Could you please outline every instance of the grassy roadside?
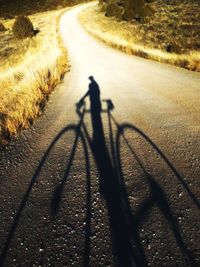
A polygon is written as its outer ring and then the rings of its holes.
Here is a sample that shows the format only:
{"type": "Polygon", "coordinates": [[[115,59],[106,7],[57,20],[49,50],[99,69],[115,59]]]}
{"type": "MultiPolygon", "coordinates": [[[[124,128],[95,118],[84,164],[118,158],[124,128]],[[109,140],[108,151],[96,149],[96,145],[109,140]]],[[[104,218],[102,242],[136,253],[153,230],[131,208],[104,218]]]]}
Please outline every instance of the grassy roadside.
{"type": "Polygon", "coordinates": [[[39,13],[29,16],[35,28],[38,28],[40,32],[34,38],[28,38],[22,41],[15,40],[11,33],[11,27],[15,20],[1,20],[8,30],[5,32],[1,33],[0,44],[0,124],[0,143],[5,142],[10,139],[10,137],[17,134],[20,130],[20,129],[29,127],[37,117],[41,114],[50,93],[62,78],[64,73],[70,68],[67,59],[67,51],[63,46],[59,34],[59,19],[65,10],[62,10],[39,13]]]}
{"type": "Polygon", "coordinates": [[[200,25],[200,5],[194,6],[192,11],[185,3],[179,6],[172,5],[170,11],[168,6],[163,4],[159,6],[157,1],[154,8],[157,12],[152,17],[142,23],[135,21],[132,22],[120,21],[113,17],[106,17],[100,7],[96,6],[92,6],[85,10],[78,16],[81,23],[90,34],[100,40],[112,47],[120,50],[124,52],[146,58],[155,60],[160,62],[167,63],[195,71],[200,71],[200,48],[198,43],[200,35],[199,29],[200,25]],[[180,31],[180,26],[177,21],[183,19],[181,24],[184,31],[180,31]],[[194,19],[192,23],[186,22],[192,18],[194,19]]]}

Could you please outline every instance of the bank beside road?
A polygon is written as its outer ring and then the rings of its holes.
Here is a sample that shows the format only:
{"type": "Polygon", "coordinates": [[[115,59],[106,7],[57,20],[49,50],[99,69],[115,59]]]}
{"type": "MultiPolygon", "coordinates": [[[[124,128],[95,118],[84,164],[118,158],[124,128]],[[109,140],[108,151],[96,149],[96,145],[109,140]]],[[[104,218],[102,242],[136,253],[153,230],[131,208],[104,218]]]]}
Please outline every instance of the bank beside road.
{"type": "Polygon", "coordinates": [[[3,19],[4,24],[7,29],[5,32],[1,32],[0,47],[0,61],[1,65],[0,70],[0,118],[0,143],[4,143],[10,140],[10,138],[20,132],[20,130],[29,127],[42,112],[48,100],[49,95],[52,91],[60,82],[65,72],[69,70],[69,66],[66,48],[61,40],[59,29],[59,24],[60,18],[67,9],[43,12],[32,15],[30,17],[34,27],[38,32],[35,36],[22,40],[18,40],[13,36],[12,27],[15,19],[3,19]],[[5,49],[6,44],[7,50],[5,49]]]}
{"type": "Polygon", "coordinates": [[[114,48],[116,48],[126,53],[161,62],[170,64],[195,71],[200,71],[200,50],[199,41],[200,35],[199,31],[200,23],[200,6],[199,2],[187,0],[186,2],[171,1],[161,0],[150,3],[153,12],[149,17],[145,17],[143,21],[133,20],[130,22],[122,20],[114,16],[105,16],[105,7],[97,4],[89,7],[81,12],[79,19],[84,28],[93,36],[99,40],[114,48]]]}

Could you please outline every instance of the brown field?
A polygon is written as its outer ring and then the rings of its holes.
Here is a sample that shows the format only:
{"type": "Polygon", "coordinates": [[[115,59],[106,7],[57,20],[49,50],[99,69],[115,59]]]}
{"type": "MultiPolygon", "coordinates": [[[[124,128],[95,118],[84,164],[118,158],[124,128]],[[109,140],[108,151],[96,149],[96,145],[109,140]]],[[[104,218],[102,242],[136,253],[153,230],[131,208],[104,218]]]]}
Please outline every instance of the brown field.
{"type": "Polygon", "coordinates": [[[200,37],[200,3],[196,2],[184,1],[184,2],[172,0],[168,5],[166,0],[161,0],[151,3],[151,6],[154,11],[153,15],[140,21],[134,20],[132,22],[122,21],[113,17],[106,17],[102,7],[96,6],[90,7],[82,12],[80,15],[80,21],[89,33],[100,40],[111,46],[127,53],[171,64],[195,71],[200,71],[200,45],[199,41],[200,37]]]}
{"type": "Polygon", "coordinates": [[[59,36],[58,21],[64,10],[60,10],[54,11],[33,14],[30,18],[34,26],[34,28],[39,30],[39,33],[34,37],[22,40],[18,40],[13,37],[12,30],[14,19],[0,19],[8,31],[0,32],[0,138],[1,142],[9,139],[13,135],[17,134],[20,129],[28,127],[41,113],[47,101],[49,94],[62,78],[64,73],[70,68],[67,61],[67,53],[62,44],[59,36]]]}

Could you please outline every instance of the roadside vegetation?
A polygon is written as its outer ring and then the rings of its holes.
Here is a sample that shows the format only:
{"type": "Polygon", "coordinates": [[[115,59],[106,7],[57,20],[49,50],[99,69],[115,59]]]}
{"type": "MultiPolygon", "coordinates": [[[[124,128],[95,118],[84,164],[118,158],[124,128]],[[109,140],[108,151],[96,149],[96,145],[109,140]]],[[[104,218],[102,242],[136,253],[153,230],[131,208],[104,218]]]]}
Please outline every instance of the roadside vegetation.
{"type": "Polygon", "coordinates": [[[105,1],[100,1],[98,6],[93,6],[81,12],[79,19],[82,24],[90,34],[109,45],[127,53],[162,62],[171,64],[191,70],[196,71],[200,71],[200,45],[199,41],[200,37],[200,1],[190,0],[181,1],[177,0],[156,0],[148,2],[140,12],[136,12],[136,15],[128,13],[126,9],[121,5],[123,1],[110,3],[105,1]]]}
{"type": "Polygon", "coordinates": [[[37,117],[41,114],[48,99],[49,94],[60,81],[65,73],[69,68],[67,57],[67,52],[63,46],[59,36],[58,23],[63,10],[38,13],[29,16],[30,25],[28,24],[22,32],[27,31],[33,31],[29,37],[22,35],[20,38],[20,34],[13,25],[16,23],[16,18],[12,16],[5,18],[0,18],[1,23],[0,27],[4,30],[0,30],[0,142],[6,142],[11,136],[16,134],[23,128],[29,127],[37,117]],[[33,26],[31,29],[31,22],[33,26]]]}

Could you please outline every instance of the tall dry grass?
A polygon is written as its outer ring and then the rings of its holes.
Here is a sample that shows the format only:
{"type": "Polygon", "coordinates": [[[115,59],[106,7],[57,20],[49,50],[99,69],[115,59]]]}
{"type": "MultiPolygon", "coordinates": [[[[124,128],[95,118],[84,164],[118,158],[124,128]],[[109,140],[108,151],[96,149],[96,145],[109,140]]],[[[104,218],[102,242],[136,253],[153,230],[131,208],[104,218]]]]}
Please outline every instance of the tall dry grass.
{"type": "MultiPolygon", "coordinates": [[[[132,22],[120,21],[112,17],[106,17],[98,6],[92,6],[87,9],[82,11],[79,17],[80,22],[91,35],[103,42],[114,48],[116,48],[124,52],[146,58],[155,60],[160,62],[167,63],[195,71],[200,71],[200,51],[191,49],[184,47],[184,38],[188,41],[187,35],[183,38],[182,34],[177,35],[178,39],[174,37],[175,35],[175,29],[172,29],[171,19],[166,16],[174,16],[166,11],[164,19],[170,23],[166,25],[163,20],[163,24],[164,30],[159,23],[159,18],[155,16],[154,21],[152,18],[148,26],[148,38],[146,29],[147,27],[147,23],[132,22]],[[182,53],[168,52],[160,44],[164,44],[170,40],[174,42],[175,38],[180,45],[180,39],[182,42],[182,46],[180,50],[186,51],[182,53]],[[163,32],[162,39],[159,45],[156,37],[160,31],[163,32]]],[[[192,32],[196,37],[196,45],[198,42],[198,29],[196,26],[196,34],[192,32]]],[[[198,19],[196,19],[199,24],[200,22],[198,19]]],[[[165,5],[164,9],[168,7],[165,5]]]]}
{"type": "MultiPolygon", "coordinates": [[[[67,54],[65,49],[62,45],[59,35],[58,22],[63,10],[58,11],[46,12],[36,14],[30,17],[35,27],[41,31],[33,39],[27,39],[21,42],[17,40],[12,40],[13,51],[5,63],[5,57],[0,57],[0,62],[4,60],[4,65],[0,70],[0,140],[3,142],[19,132],[20,129],[28,127],[41,113],[47,101],[49,94],[60,81],[69,67],[67,60],[67,54]]],[[[9,26],[12,26],[13,21],[11,21],[9,26]]]]}

